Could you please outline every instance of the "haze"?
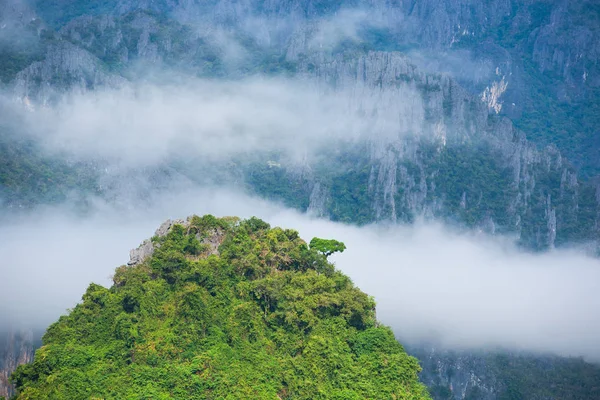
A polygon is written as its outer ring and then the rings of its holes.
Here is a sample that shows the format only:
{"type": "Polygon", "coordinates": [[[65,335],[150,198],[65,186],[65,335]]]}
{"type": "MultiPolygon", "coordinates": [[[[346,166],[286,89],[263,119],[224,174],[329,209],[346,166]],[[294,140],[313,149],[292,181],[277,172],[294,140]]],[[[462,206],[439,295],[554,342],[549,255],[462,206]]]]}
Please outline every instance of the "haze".
{"type": "Polygon", "coordinates": [[[413,226],[371,227],[359,228],[312,218],[271,203],[228,190],[214,189],[184,191],[163,197],[150,209],[124,214],[117,209],[99,208],[94,215],[81,219],[62,209],[49,209],[0,229],[0,257],[2,261],[3,290],[0,295],[1,318],[14,326],[29,327],[51,322],[77,302],[91,281],[108,286],[114,268],[128,261],[128,250],[135,247],[144,239],[151,236],[162,220],[196,214],[259,216],[274,225],[298,229],[305,241],[316,236],[343,240],[349,249],[333,258],[338,268],[348,274],[361,289],[374,296],[378,304],[378,319],[392,327],[401,341],[412,344],[426,339],[448,348],[476,349],[497,347],[584,357],[589,360],[600,361],[600,272],[598,261],[573,251],[557,251],[546,254],[527,254],[516,249],[508,238],[459,233],[440,224],[420,222],[413,226]]]}

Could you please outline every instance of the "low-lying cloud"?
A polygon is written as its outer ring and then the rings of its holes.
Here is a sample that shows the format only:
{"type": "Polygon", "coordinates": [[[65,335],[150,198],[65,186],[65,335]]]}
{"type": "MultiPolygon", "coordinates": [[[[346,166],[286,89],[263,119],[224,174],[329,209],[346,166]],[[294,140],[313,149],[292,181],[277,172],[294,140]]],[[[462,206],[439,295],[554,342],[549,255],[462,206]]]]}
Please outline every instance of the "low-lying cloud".
{"type": "Polygon", "coordinates": [[[310,37],[307,44],[306,51],[321,51],[324,49],[333,49],[337,46],[345,41],[358,42],[362,40],[361,34],[363,29],[372,28],[385,28],[388,24],[381,15],[372,10],[355,8],[341,10],[336,14],[316,21],[313,28],[309,32],[310,37]]]}
{"type": "Polygon", "coordinates": [[[344,104],[333,97],[321,97],[316,91],[304,89],[300,84],[275,80],[257,79],[242,82],[190,81],[185,86],[178,84],[170,85],[138,84],[119,89],[67,96],[57,107],[36,110],[28,119],[32,122],[32,131],[37,131],[51,149],[58,149],[85,159],[96,158],[124,162],[134,166],[152,165],[169,158],[194,156],[221,159],[252,152],[277,150],[298,153],[299,149],[321,144],[330,137],[352,130],[352,115],[348,114],[344,104]],[[345,119],[334,118],[344,114],[345,119]]]}
{"type": "Polygon", "coordinates": [[[22,113],[20,124],[35,134],[48,149],[83,160],[97,159],[137,167],[152,166],[166,160],[192,158],[220,161],[241,155],[276,152],[298,159],[335,143],[367,139],[391,143],[409,135],[418,135],[428,131],[425,119],[425,111],[421,95],[409,84],[385,90],[376,89],[361,85],[332,90],[311,79],[255,78],[234,81],[219,81],[182,78],[184,82],[130,84],[120,89],[110,89],[66,95],[57,105],[22,113]]]}
{"type": "Polygon", "coordinates": [[[185,192],[166,194],[149,209],[123,213],[108,206],[85,218],[77,218],[63,210],[51,209],[0,228],[0,250],[2,285],[0,299],[2,324],[34,327],[51,322],[75,304],[91,281],[108,286],[114,268],[128,261],[128,251],[150,236],[161,222],[168,218],[180,218],[192,214],[238,215],[244,217],[256,215],[275,225],[297,229],[306,241],[315,236],[333,238],[344,241],[349,249],[333,257],[337,267],[350,276],[361,289],[374,296],[378,304],[378,319],[392,327],[400,340],[406,342],[432,341],[447,347],[459,349],[506,348],[584,357],[589,360],[600,361],[600,262],[573,251],[558,251],[542,254],[520,252],[509,239],[456,232],[440,224],[421,222],[413,226],[369,227],[360,228],[311,218],[268,202],[222,189],[191,189],[185,192]]]}

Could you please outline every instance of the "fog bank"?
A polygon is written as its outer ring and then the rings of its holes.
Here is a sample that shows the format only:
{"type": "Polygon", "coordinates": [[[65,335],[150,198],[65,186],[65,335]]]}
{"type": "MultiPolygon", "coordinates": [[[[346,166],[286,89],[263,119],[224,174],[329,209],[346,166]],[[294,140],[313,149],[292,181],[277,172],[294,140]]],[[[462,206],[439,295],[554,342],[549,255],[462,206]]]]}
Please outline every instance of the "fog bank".
{"type": "Polygon", "coordinates": [[[442,225],[423,222],[410,226],[381,227],[375,226],[360,228],[311,218],[268,202],[223,189],[196,189],[163,196],[151,209],[123,213],[108,206],[81,220],[58,208],[42,210],[28,218],[0,228],[0,251],[2,282],[0,319],[14,325],[31,327],[49,323],[77,303],[90,281],[110,286],[110,276],[116,267],[128,262],[128,251],[150,236],[162,221],[168,218],[181,218],[191,214],[237,215],[242,217],[259,216],[273,225],[297,229],[307,242],[314,236],[343,240],[349,249],[332,257],[338,268],[350,276],[359,287],[377,300],[378,319],[392,327],[402,342],[430,340],[452,348],[475,349],[500,347],[584,357],[589,360],[600,362],[600,262],[573,251],[556,251],[544,254],[530,254],[519,251],[509,239],[459,233],[442,225]]]}

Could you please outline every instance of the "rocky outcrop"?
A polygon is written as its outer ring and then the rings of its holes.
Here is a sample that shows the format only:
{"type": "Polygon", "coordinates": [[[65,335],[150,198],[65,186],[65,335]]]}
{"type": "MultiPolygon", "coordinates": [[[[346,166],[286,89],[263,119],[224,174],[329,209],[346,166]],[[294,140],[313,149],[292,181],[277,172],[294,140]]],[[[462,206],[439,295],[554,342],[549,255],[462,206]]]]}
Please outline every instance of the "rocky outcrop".
{"type": "Polygon", "coordinates": [[[427,345],[420,346],[408,346],[407,351],[419,359],[423,370],[419,378],[428,386],[434,400],[489,399],[519,398],[537,400],[576,399],[589,399],[598,397],[599,388],[596,382],[600,377],[600,366],[587,363],[579,358],[569,358],[550,355],[495,350],[483,351],[454,351],[427,345]],[[574,380],[579,381],[575,385],[574,380]]]}
{"type": "MultiPolygon", "coordinates": [[[[489,102],[490,94],[499,93],[498,88],[506,90],[498,97],[503,108],[493,107],[494,112],[498,111],[516,121],[532,140],[544,145],[554,143],[580,167],[593,168],[597,173],[600,163],[600,156],[590,148],[597,148],[596,140],[598,123],[596,107],[600,85],[600,30],[597,4],[593,1],[564,0],[558,1],[524,0],[495,0],[489,1],[461,0],[441,1],[429,1],[375,2],[384,16],[390,15],[387,21],[392,31],[393,40],[415,47],[414,54],[430,59],[443,61],[457,56],[463,59],[462,68],[448,69],[453,73],[459,72],[461,84],[474,93],[481,93],[484,101],[489,102]],[[572,140],[573,131],[578,131],[582,140],[572,140]],[[390,9],[399,9],[403,18],[398,18],[390,9]],[[477,67],[488,64],[487,73],[477,67]],[[575,121],[568,120],[574,114],[581,116],[575,121]],[[486,79],[474,76],[484,74],[486,79]]],[[[446,70],[447,66],[441,65],[439,69],[446,70]]]]}
{"type": "Polygon", "coordinates": [[[548,18],[543,25],[534,29],[528,39],[532,49],[532,59],[537,65],[541,73],[550,72],[561,77],[562,85],[555,89],[562,100],[571,97],[580,97],[591,88],[600,88],[600,73],[598,63],[600,59],[600,42],[597,37],[600,33],[600,28],[597,23],[598,10],[593,1],[571,1],[557,2],[550,10],[548,18]]]}
{"type": "Polygon", "coordinates": [[[147,259],[151,257],[156,247],[161,245],[154,240],[165,236],[170,232],[173,226],[177,225],[181,225],[189,231],[193,229],[197,232],[196,237],[199,240],[200,244],[205,246],[204,255],[219,255],[218,249],[224,238],[225,232],[221,229],[217,227],[203,230],[201,235],[199,232],[200,230],[195,225],[194,217],[190,216],[185,220],[178,219],[174,220],[167,220],[160,225],[152,239],[146,239],[138,248],[130,250],[130,261],[126,264],[129,266],[134,266],[142,263],[147,259]]]}
{"type": "Polygon", "coordinates": [[[137,248],[130,251],[130,260],[126,265],[132,266],[140,264],[145,260],[150,257],[151,257],[154,251],[154,246],[151,240],[147,239],[137,248]]]}
{"type": "MultiPolygon", "coordinates": [[[[134,266],[140,264],[150,257],[151,257],[155,249],[155,245],[151,239],[145,239],[139,247],[130,251],[130,261],[126,264],[129,266],[134,266]]],[[[169,232],[173,225],[177,224],[187,226],[189,225],[189,221],[179,220],[171,220],[169,219],[162,223],[156,231],[155,233],[155,237],[162,237],[166,236],[169,232]]]]}
{"type": "MultiPolygon", "coordinates": [[[[553,147],[540,150],[529,142],[506,118],[490,116],[489,107],[497,107],[500,101],[496,90],[491,103],[486,104],[447,75],[424,72],[413,64],[408,56],[397,52],[361,51],[333,52],[316,50],[311,43],[314,30],[297,29],[287,49],[286,60],[295,64],[300,78],[324,93],[335,91],[342,100],[349,118],[361,116],[347,136],[368,143],[366,155],[357,153],[357,164],[365,163],[370,173],[359,183],[368,189],[368,203],[360,203],[356,207],[369,207],[375,219],[381,221],[412,221],[416,216],[447,217],[488,230],[520,234],[529,247],[548,248],[567,241],[566,233],[581,219],[581,214],[597,216],[596,204],[580,202],[582,186],[561,178],[576,174],[553,147]],[[449,174],[469,175],[471,168],[463,163],[474,162],[473,157],[485,164],[467,186],[449,184],[449,174]],[[497,191],[478,188],[491,179],[502,179],[497,191]],[[457,171],[457,157],[465,158],[457,171]]],[[[210,47],[192,49],[205,39],[179,25],[167,23],[145,13],[134,13],[122,18],[113,16],[81,17],[65,25],[60,32],[62,40],[50,47],[45,60],[34,63],[18,74],[13,86],[16,96],[24,101],[34,98],[43,104],[66,90],[84,91],[106,86],[118,86],[125,81],[118,75],[107,72],[106,62],[113,60],[126,63],[142,60],[165,63],[176,59],[194,69],[196,61],[204,66],[196,70],[200,73],[207,63],[201,62],[210,47]],[[182,34],[184,39],[175,43],[176,34],[182,34]]],[[[306,203],[314,214],[337,218],[330,212],[337,195],[331,191],[331,182],[313,176],[309,181],[306,203]]],[[[589,220],[580,238],[594,238],[596,221],[589,220]]],[[[143,255],[150,248],[146,245],[139,250],[143,255]]]]}
{"type": "MultiPolygon", "coordinates": [[[[526,52],[534,61],[541,72],[552,71],[562,75],[566,78],[564,90],[576,82],[579,91],[586,85],[599,85],[598,64],[600,53],[597,39],[598,27],[594,16],[597,12],[592,1],[563,0],[554,2],[531,0],[494,0],[483,2],[475,0],[436,0],[420,1],[408,0],[398,1],[380,0],[358,1],[351,4],[296,0],[264,2],[253,0],[234,2],[227,0],[217,0],[208,2],[164,0],[157,1],[139,0],[119,0],[110,14],[117,17],[141,10],[159,14],[166,14],[184,23],[193,23],[196,27],[206,24],[245,31],[254,34],[262,44],[280,45],[290,38],[296,30],[309,28],[314,20],[337,17],[342,25],[349,21],[347,10],[357,10],[369,13],[364,18],[388,29],[397,43],[418,44],[422,48],[447,49],[460,45],[468,48],[483,42],[483,46],[494,47],[502,59],[495,59],[495,66],[518,66],[518,55],[501,49],[513,49],[515,43],[507,42],[506,36],[524,38],[523,46],[518,48],[518,52],[526,52]]],[[[507,74],[518,73],[511,67],[507,74]]]]}

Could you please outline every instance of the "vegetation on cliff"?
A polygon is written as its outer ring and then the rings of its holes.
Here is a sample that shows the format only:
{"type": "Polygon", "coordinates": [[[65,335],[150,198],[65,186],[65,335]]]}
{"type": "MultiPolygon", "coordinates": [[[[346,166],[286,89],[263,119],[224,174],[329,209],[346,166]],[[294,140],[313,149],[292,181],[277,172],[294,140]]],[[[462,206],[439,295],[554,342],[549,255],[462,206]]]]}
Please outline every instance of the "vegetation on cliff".
{"type": "Polygon", "coordinates": [[[419,366],[416,359],[407,355],[389,328],[379,325],[376,320],[373,299],[356,288],[349,279],[330,264],[322,250],[309,247],[294,230],[275,228],[258,219],[217,218],[208,215],[173,224],[166,233],[158,231],[152,239],[153,251],[151,256],[132,266],[122,266],[116,270],[112,288],[91,284],[76,307],[49,327],[32,364],[20,366],[12,377],[17,390],[16,399],[331,399],[426,399],[430,397],[418,378],[419,366]]]}

